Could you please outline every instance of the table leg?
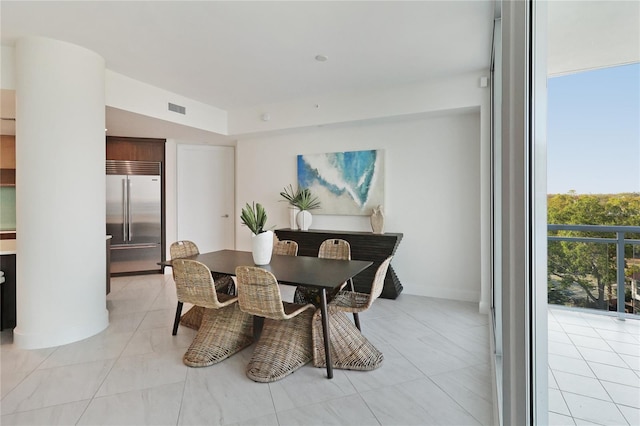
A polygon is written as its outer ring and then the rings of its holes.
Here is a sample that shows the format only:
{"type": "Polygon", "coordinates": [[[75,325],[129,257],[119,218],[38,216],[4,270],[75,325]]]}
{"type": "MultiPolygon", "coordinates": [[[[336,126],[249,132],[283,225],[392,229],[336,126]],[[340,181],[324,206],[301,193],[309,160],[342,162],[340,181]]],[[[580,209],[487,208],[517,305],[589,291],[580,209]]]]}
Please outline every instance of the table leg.
{"type": "MultiPolygon", "coordinates": [[[[355,326],[359,329],[357,330],[361,330],[360,322],[358,313],[354,312],[353,314],[355,326]]],[[[349,279],[351,291],[354,292],[355,292],[353,281],[353,279],[351,278],[349,279]]]]}
{"type": "Polygon", "coordinates": [[[330,336],[328,315],[326,289],[322,287],[321,292],[321,306],[320,306],[322,317],[323,334],[324,340],[325,351],[327,371],[327,375],[330,380],[333,376],[333,372],[331,356],[330,347],[330,336]]]}

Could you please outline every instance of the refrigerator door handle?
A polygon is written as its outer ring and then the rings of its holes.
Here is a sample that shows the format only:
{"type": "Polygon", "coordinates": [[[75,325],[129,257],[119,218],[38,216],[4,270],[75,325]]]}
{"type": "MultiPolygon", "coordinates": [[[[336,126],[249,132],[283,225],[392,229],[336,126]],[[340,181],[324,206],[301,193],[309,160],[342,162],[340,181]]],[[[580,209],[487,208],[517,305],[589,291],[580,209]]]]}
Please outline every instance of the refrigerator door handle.
{"type": "Polygon", "coordinates": [[[131,241],[133,237],[132,215],[131,212],[131,180],[127,178],[127,187],[128,185],[127,192],[127,221],[129,230],[128,235],[128,241],[131,241]]]}
{"type": "Polygon", "coordinates": [[[159,244],[149,243],[151,244],[129,244],[117,245],[111,246],[111,250],[125,250],[140,249],[144,249],[155,248],[159,246],[159,244]]]}
{"type": "Polygon", "coordinates": [[[127,187],[126,183],[127,179],[125,178],[123,179],[122,180],[122,188],[123,200],[122,204],[123,208],[122,216],[123,218],[122,223],[123,231],[122,236],[123,234],[123,241],[127,241],[127,202],[128,198],[127,187]]]}

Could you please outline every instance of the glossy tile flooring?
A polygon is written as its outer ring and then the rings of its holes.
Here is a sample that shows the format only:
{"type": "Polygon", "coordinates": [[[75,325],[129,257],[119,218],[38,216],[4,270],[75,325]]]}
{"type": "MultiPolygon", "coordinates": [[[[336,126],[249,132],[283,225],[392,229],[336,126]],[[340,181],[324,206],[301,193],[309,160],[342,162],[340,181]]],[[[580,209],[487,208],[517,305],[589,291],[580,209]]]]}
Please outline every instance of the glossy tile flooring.
{"type": "MultiPolygon", "coordinates": [[[[181,326],[177,336],[170,336],[176,300],[174,285],[170,274],[114,278],[107,303],[110,314],[110,326],[98,335],[79,342],[54,348],[28,351],[15,348],[10,330],[2,333],[1,358],[1,424],[58,425],[291,425],[338,424],[351,425],[491,425],[493,408],[489,350],[489,317],[477,313],[477,304],[436,299],[401,294],[396,300],[379,299],[361,317],[363,332],[385,356],[383,367],[369,372],[334,370],[333,380],[326,379],[326,370],[307,365],[284,379],[271,384],[255,383],[246,377],[244,370],[253,346],[216,365],[204,368],[188,368],[182,362],[182,357],[196,332],[181,326]]],[[[290,300],[293,288],[283,286],[283,297],[290,300]]]]}
{"type": "Polygon", "coordinates": [[[585,310],[550,307],[548,318],[549,408],[549,424],[554,425],[640,425],[640,320],[636,319],[619,320],[615,317],[592,313],[585,310]]]}

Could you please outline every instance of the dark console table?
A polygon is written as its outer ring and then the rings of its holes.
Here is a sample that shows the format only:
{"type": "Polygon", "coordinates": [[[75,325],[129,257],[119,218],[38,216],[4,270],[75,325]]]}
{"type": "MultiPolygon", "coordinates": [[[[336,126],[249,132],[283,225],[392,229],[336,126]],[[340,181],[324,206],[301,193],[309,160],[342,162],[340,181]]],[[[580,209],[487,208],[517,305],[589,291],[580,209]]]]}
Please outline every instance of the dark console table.
{"type": "MultiPolygon", "coordinates": [[[[370,232],[360,232],[317,230],[300,231],[289,229],[279,229],[274,231],[279,240],[292,240],[297,242],[299,246],[298,256],[317,256],[320,245],[324,240],[338,238],[348,241],[351,247],[351,259],[356,260],[366,260],[374,262],[371,266],[353,278],[355,291],[369,293],[377,267],[389,256],[394,254],[403,236],[403,233],[396,233],[374,234],[370,232]]],[[[392,266],[389,266],[385,280],[381,298],[395,299],[402,291],[403,287],[392,266]]]]}

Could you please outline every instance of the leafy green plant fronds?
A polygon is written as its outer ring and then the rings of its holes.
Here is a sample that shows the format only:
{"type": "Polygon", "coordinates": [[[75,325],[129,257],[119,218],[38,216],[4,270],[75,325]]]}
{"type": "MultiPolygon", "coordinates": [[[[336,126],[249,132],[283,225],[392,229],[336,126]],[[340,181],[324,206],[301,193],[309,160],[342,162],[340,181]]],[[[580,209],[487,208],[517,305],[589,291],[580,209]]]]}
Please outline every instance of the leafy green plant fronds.
{"type": "Polygon", "coordinates": [[[290,205],[295,206],[299,199],[300,195],[300,189],[294,190],[291,184],[289,186],[284,188],[284,190],[279,194],[286,200],[279,200],[282,201],[287,201],[290,205]]]}
{"type": "Polygon", "coordinates": [[[289,186],[284,188],[284,189],[280,194],[289,204],[298,208],[301,210],[311,210],[320,208],[321,203],[317,197],[313,195],[309,188],[298,188],[295,192],[291,184],[289,186]]]}
{"type": "Polygon", "coordinates": [[[265,227],[267,219],[267,215],[265,210],[263,206],[259,203],[253,203],[251,205],[247,204],[242,210],[240,218],[241,218],[242,223],[250,229],[252,233],[256,235],[267,231],[265,227]]]}
{"type": "Polygon", "coordinates": [[[301,210],[311,210],[316,209],[320,207],[320,202],[316,196],[314,196],[308,188],[305,188],[300,191],[300,195],[297,203],[297,207],[301,210]]]}

